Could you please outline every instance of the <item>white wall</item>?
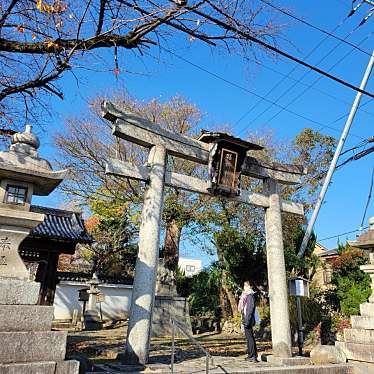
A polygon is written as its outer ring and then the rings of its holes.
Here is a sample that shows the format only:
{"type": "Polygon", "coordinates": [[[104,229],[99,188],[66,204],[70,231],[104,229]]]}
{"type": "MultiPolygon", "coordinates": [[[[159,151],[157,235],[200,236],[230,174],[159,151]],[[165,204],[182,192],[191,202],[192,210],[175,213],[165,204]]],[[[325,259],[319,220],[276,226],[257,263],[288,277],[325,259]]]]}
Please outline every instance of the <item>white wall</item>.
{"type": "Polygon", "coordinates": [[[178,265],[180,269],[184,272],[186,276],[192,276],[199,273],[201,271],[202,267],[202,261],[199,259],[179,258],[178,265]]]}
{"type": "MultiPolygon", "coordinates": [[[[100,291],[105,295],[105,301],[101,303],[101,307],[104,320],[119,320],[127,318],[131,303],[132,286],[117,284],[100,284],[99,287],[100,291]]],[[[82,306],[82,302],[78,301],[78,289],[87,288],[87,284],[83,282],[61,281],[56,288],[54,303],[54,316],[55,320],[67,320],[72,319],[73,311],[76,308],[80,313],[82,306]]],[[[98,303],[97,305],[99,310],[100,303],[98,303]]]]}

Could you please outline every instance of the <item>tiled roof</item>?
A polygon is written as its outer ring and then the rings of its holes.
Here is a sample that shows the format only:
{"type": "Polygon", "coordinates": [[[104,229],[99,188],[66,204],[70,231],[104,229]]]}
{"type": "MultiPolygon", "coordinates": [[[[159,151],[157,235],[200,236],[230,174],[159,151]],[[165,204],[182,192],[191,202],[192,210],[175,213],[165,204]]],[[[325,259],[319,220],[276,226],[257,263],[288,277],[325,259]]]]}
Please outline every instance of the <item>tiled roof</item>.
{"type": "Polygon", "coordinates": [[[351,245],[356,247],[363,248],[374,248],[374,229],[369,229],[369,230],[360,235],[355,241],[350,242],[351,245]]]}
{"type": "MultiPolygon", "coordinates": [[[[59,281],[65,281],[86,282],[93,278],[92,277],[92,273],[74,272],[57,272],[57,277],[59,281]]],[[[121,284],[128,285],[132,285],[133,283],[133,278],[131,277],[108,277],[102,276],[98,273],[98,278],[101,283],[121,284]]]]}
{"type": "Polygon", "coordinates": [[[81,243],[88,243],[92,242],[92,238],[87,232],[84,225],[84,221],[80,213],[65,210],[36,206],[31,206],[30,211],[32,212],[45,214],[45,218],[44,221],[31,231],[30,236],[37,238],[44,238],[81,243]]]}
{"type": "Polygon", "coordinates": [[[338,254],[338,253],[337,249],[329,249],[331,250],[326,250],[318,254],[319,257],[324,257],[337,256],[338,254]]]}

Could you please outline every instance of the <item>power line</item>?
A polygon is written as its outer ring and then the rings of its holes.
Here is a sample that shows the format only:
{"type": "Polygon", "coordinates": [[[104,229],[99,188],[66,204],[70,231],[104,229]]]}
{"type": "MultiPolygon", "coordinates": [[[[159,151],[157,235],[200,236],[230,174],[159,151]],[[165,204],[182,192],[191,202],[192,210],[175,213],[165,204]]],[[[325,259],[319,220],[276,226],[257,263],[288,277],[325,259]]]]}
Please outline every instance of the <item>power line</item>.
{"type": "MultiPolygon", "coordinates": [[[[324,77],[320,76],[310,85],[310,87],[305,89],[299,94],[298,94],[289,102],[285,106],[287,109],[291,105],[307,92],[311,88],[324,77]]],[[[354,51],[352,49],[330,67],[328,71],[332,70],[338,65],[348,56],[354,51]]],[[[285,91],[274,101],[279,102],[284,96],[286,94],[296,86],[296,84],[294,84],[285,91]]],[[[335,50],[341,43],[339,43],[331,49],[326,55],[319,60],[317,64],[319,64],[335,50]]],[[[270,122],[278,116],[283,110],[281,109],[275,114],[265,122],[270,122]]],[[[255,121],[272,107],[272,105],[270,105],[253,120],[253,122],[255,121]]],[[[372,31],[364,38],[360,41],[359,45],[365,42],[373,33],[372,31]]],[[[300,81],[306,77],[310,72],[310,71],[304,73],[302,77],[298,80],[300,81]]],[[[344,37],[347,38],[355,31],[353,30],[344,37]]]]}
{"type": "Polygon", "coordinates": [[[316,241],[319,242],[335,238],[345,235],[346,235],[357,232],[362,230],[366,230],[368,227],[367,225],[366,227],[346,232],[342,233],[332,236],[323,238],[319,240],[316,241]]]}
{"type": "MultiPolygon", "coordinates": [[[[277,103],[275,103],[268,99],[247,88],[229,80],[187,59],[164,47],[159,46],[160,49],[174,56],[184,62],[206,73],[207,74],[212,76],[230,85],[248,93],[254,96],[262,99],[267,102],[272,103],[278,107],[283,108],[282,106],[277,103]]],[[[329,125],[324,124],[311,118],[309,118],[303,115],[293,111],[286,108],[285,109],[287,112],[302,119],[323,127],[324,128],[328,128],[334,131],[340,132],[340,130],[336,128],[329,125]]],[[[359,139],[364,140],[364,138],[358,135],[351,133],[351,135],[359,139]]]]}
{"type": "MultiPolygon", "coordinates": [[[[287,74],[284,78],[277,82],[265,95],[266,96],[270,95],[270,94],[286,80],[286,78],[290,77],[293,72],[299,67],[299,65],[295,65],[287,74]]],[[[235,126],[240,122],[258,106],[263,100],[258,100],[255,104],[250,107],[248,111],[246,111],[234,125],[235,126]]],[[[303,59],[304,60],[313,54],[329,37],[330,36],[327,36],[321,40],[303,59]]],[[[337,30],[345,21],[348,18],[344,18],[332,31],[333,32],[337,30]]],[[[263,113],[259,114],[262,115],[263,113]]],[[[240,134],[242,131],[241,129],[240,134]]],[[[256,119],[258,118],[257,116],[256,119]]]]}
{"type": "MultiPolygon", "coordinates": [[[[280,75],[286,78],[301,85],[309,88],[314,90],[315,91],[332,99],[345,104],[350,105],[350,103],[323,90],[313,86],[312,84],[304,83],[299,80],[277,70],[257,60],[251,59],[249,60],[263,67],[268,70],[280,75]]],[[[365,113],[369,115],[374,116],[374,113],[372,113],[361,108],[364,106],[362,105],[358,109],[365,113]]],[[[240,121],[240,120],[236,122],[235,121],[234,126],[240,121]]],[[[257,106],[258,102],[256,102],[257,106]]],[[[272,91],[274,88],[273,86],[272,91]]],[[[264,95],[267,96],[267,94],[264,95]]]]}
{"type": "Polygon", "coordinates": [[[362,227],[364,223],[366,216],[368,207],[370,203],[372,195],[373,188],[374,182],[374,166],[372,171],[371,178],[371,179],[369,187],[369,191],[366,204],[365,207],[364,212],[361,223],[360,227],[362,227]]]}
{"type": "Polygon", "coordinates": [[[346,160],[337,166],[336,169],[337,169],[345,165],[350,162],[358,160],[374,152],[374,146],[355,154],[357,155],[355,155],[350,157],[346,160]]]}
{"type": "Polygon", "coordinates": [[[290,13],[283,9],[278,7],[271,3],[266,0],[259,0],[262,2],[266,4],[279,12],[284,14],[310,27],[316,30],[336,39],[340,41],[367,55],[371,56],[371,53],[348,41],[332,33],[335,31],[330,32],[325,30],[320,27],[316,26],[309,22],[304,19],[298,17],[291,13],[290,13]]]}
{"type": "Polygon", "coordinates": [[[373,143],[374,141],[374,136],[373,136],[361,142],[355,146],[342,152],[340,156],[341,156],[351,151],[353,151],[359,148],[361,148],[365,146],[369,143],[373,143]]]}
{"type": "MultiPolygon", "coordinates": [[[[330,71],[333,69],[343,61],[347,57],[353,52],[353,49],[352,49],[330,67],[328,71],[330,71]]],[[[293,104],[296,100],[306,93],[310,88],[310,87],[305,89],[302,93],[297,95],[293,100],[286,105],[287,108],[288,106],[293,104]]],[[[374,32],[370,32],[366,37],[361,40],[359,44],[361,44],[365,42],[373,33],[374,32]]],[[[319,82],[322,78],[322,76],[319,76],[311,85],[312,87],[319,82]]],[[[269,122],[278,116],[282,111],[283,110],[281,110],[269,119],[268,122],[269,122]]]]}
{"type": "Polygon", "coordinates": [[[343,85],[368,96],[374,99],[374,94],[368,91],[360,89],[360,88],[319,68],[301,60],[293,55],[269,44],[255,37],[248,32],[239,29],[218,19],[213,17],[210,15],[195,9],[191,11],[213,22],[217,25],[222,27],[225,29],[236,33],[236,34],[246,38],[254,43],[258,44],[265,48],[270,50],[312,70],[333,80],[343,85]]]}

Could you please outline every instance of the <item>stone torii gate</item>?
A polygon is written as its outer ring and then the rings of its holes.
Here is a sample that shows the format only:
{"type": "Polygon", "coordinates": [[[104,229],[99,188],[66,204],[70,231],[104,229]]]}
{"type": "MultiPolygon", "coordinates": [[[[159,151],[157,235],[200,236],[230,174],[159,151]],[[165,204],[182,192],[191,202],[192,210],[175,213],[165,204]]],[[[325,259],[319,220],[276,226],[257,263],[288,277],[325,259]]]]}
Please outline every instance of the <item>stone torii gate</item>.
{"type": "MultiPolygon", "coordinates": [[[[211,195],[211,182],[193,177],[166,171],[168,155],[174,156],[196,162],[211,167],[212,152],[215,144],[210,144],[171,132],[155,124],[120,109],[110,102],[102,102],[102,116],[113,123],[113,135],[147,148],[150,150],[147,164],[143,167],[112,158],[107,164],[106,169],[107,174],[125,177],[146,182],[148,187],[145,192],[139,239],[139,249],[137,258],[128,329],[125,355],[127,363],[147,363],[148,359],[152,321],[152,311],[155,295],[155,287],[158,262],[160,229],[164,190],[164,185],[204,194],[211,195]]],[[[297,184],[304,173],[302,166],[273,163],[264,163],[244,153],[244,161],[240,171],[244,175],[264,180],[264,193],[257,193],[243,191],[237,196],[231,194],[228,198],[240,202],[264,208],[266,212],[265,217],[267,259],[273,355],[282,358],[291,357],[291,338],[288,305],[288,296],[283,244],[281,212],[303,215],[303,205],[280,199],[280,184],[297,184]]],[[[237,144],[253,145],[252,149],[262,149],[260,147],[229,136],[237,144]]]]}

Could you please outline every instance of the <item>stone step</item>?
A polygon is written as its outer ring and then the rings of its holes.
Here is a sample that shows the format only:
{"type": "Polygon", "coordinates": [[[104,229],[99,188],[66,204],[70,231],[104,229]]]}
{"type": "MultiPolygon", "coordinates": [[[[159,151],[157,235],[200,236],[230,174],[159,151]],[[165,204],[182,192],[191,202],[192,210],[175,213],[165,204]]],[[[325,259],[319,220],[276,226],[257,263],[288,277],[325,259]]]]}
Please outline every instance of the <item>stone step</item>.
{"type": "Polygon", "coordinates": [[[345,354],[348,360],[362,361],[370,363],[374,363],[374,349],[372,344],[364,344],[348,342],[335,342],[335,346],[341,349],[345,354]]]}
{"type": "Polygon", "coordinates": [[[0,364],[0,374],[55,374],[56,368],[56,362],[30,362],[28,363],[22,363],[0,364]]]}
{"type": "Polygon", "coordinates": [[[38,299],[40,286],[40,283],[30,281],[26,281],[15,279],[0,279],[0,305],[35,305],[38,299]]]}
{"type": "Polygon", "coordinates": [[[72,360],[73,361],[49,362],[36,362],[4,364],[5,365],[0,364],[0,374],[79,374],[79,362],[72,360]]]}
{"type": "Polygon", "coordinates": [[[364,344],[374,344],[374,330],[356,329],[344,329],[344,341],[346,342],[364,344]]]}
{"type": "Polygon", "coordinates": [[[70,360],[68,361],[64,361],[58,362],[57,361],[55,374],[79,374],[79,362],[75,360],[70,360]]]}
{"type": "Polygon", "coordinates": [[[357,329],[365,329],[374,330],[374,315],[373,317],[367,316],[351,316],[351,320],[352,328],[357,329]]]}
{"type": "MultiPolygon", "coordinates": [[[[220,374],[224,373],[231,374],[355,374],[352,365],[308,365],[284,367],[255,367],[256,363],[253,368],[245,369],[236,368],[238,369],[213,368],[208,373],[215,374],[220,374]]],[[[132,374],[149,373],[146,368],[144,371],[103,371],[102,374],[132,374]]],[[[191,369],[187,365],[183,369],[179,368],[174,371],[176,374],[191,373],[191,369]]],[[[155,374],[170,374],[170,370],[156,371],[151,371],[155,374]]],[[[201,370],[194,370],[193,373],[198,374],[205,373],[205,368],[201,368],[201,370]]],[[[99,374],[100,372],[96,371],[94,372],[88,372],[85,374],[99,374]]]]}
{"type": "Polygon", "coordinates": [[[65,357],[66,347],[66,341],[67,333],[63,331],[48,331],[44,332],[0,332],[0,364],[29,362],[50,361],[63,361],[65,357]]]}
{"type": "Polygon", "coordinates": [[[349,360],[349,363],[353,365],[355,374],[373,374],[374,372],[374,364],[373,364],[362,362],[357,361],[349,360]]]}
{"type": "Polygon", "coordinates": [[[0,305],[0,332],[25,331],[50,331],[52,324],[54,310],[53,306],[22,305],[21,305],[0,305]]]}
{"type": "Polygon", "coordinates": [[[374,317],[374,303],[364,303],[360,305],[360,312],[361,316],[374,317]]]}

